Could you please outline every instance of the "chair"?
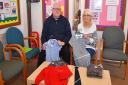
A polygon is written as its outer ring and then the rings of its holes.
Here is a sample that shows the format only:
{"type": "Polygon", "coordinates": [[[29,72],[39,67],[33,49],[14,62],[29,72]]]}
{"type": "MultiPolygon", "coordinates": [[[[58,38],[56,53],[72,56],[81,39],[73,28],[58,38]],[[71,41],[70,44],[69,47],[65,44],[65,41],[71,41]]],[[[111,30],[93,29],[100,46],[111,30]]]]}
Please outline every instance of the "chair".
{"type": "MultiPolygon", "coordinates": [[[[38,48],[40,47],[40,43],[39,34],[38,32],[33,31],[30,33],[30,37],[33,37],[37,40],[38,48]]],[[[35,47],[35,42],[34,44],[35,41],[34,40],[30,40],[30,47],[35,47]]]]}
{"type": "Polygon", "coordinates": [[[9,52],[10,54],[11,57],[12,55],[11,59],[19,59],[19,56],[22,56],[24,59],[25,71],[26,69],[25,73],[26,72],[25,74],[27,75],[25,75],[27,78],[28,74],[27,76],[28,72],[27,74],[28,70],[27,72],[28,64],[27,63],[31,61],[32,60],[34,60],[31,58],[35,58],[33,57],[38,56],[40,50],[39,49],[39,48],[34,48],[36,47],[32,48],[28,48],[31,50],[26,50],[25,52],[25,49],[23,49],[25,45],[24,44],[24,40],[28,40],[33,39],[31,40],[35,41],[37,47],[38,47],[38,44],[35,38],[33,37],[31,37],[23,38],[23,34],[22,33],[18,28],[14,27],[9,27],[11,28],[8,28],[5,35],[6,35],[6,40],[7,44],[6,47],[13,47],[21,51],[14,50],[9,52]]]}
{"type": "MultiPolygon", "coordinates": [[[[23,56],[27,57],[26,58],[25,62],[26,60],[26,62],[30,60],[34,57],[38,55],[39,53],[39,48],[31,48],[33,49],[31,50],[26,52],[25,53],[23,48],[24,46],[24,40],[34,40],[35,42],[37,47],[38,47],[38,44],[35,38],[33,37],[31,37],[23,38],[23,34],[22,33],[18,28],[14,27],[12,27],[8,28],[8,30],[6,32],[6,36],[7,46],[15,47],[19,49],[20,49],[21,53],[23,53],[23,56]]],[[[18,53],[17,52],[13,52],[12,55],[14,57],[18,57],[18,53]]]]}
{"type": "MultiPolygon", "coordinates": [[[[26,80],[27,77],[26,78],[26,74],[27,76],[26,71],[24,63],[24,59],[21,53],[20,52],[21,57],[20,55],[21,61],[18,60],[5,60],[5,52],[8,51],[6,52],[13,50],[19,51],[20,50],[12,47],[7,47],[3,48],[3,45],[0,41],[0,85],[4,85],[4,82],[7,81],[16,75],[23,70],[23,72],[25,80],[26,80]]],[[[11,59],[11,55],[10,58],[11,59]]]]}
{"type": "Polygon", "coordinates": [[[126,78],[126,77],[128,74],[127,75],[128,71],[128,58],[125,54],[123,50],[124,50],[123,46],[124,47],[125,38],[123,30],[118,27],[114,26],[114,27],[104,29],[102,39],[103,37],[103,46],[102,50],[103,49],[101,53],[102,57],[101,55],[101,63],[103,62],[103,58],[104,59],[115,61],[120,61],[121,63],[123,60],[126,66],[125,69],[125,80],[126,78]]]}

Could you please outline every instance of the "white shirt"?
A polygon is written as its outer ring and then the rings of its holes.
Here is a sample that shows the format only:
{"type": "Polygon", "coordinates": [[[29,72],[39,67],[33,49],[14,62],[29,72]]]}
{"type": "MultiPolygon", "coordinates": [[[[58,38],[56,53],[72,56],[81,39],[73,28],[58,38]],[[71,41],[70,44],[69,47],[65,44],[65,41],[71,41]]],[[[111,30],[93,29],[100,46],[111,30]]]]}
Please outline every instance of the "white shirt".
{"type": "Polygon", "coordinates": [[[94,22],[90,28],[85,28],[83,25],[83,23],[80,23],[78,26],[78,30],[80,33],[87,34],[94,33],[96,30],[96,24],[95,26],[94,22]]]}

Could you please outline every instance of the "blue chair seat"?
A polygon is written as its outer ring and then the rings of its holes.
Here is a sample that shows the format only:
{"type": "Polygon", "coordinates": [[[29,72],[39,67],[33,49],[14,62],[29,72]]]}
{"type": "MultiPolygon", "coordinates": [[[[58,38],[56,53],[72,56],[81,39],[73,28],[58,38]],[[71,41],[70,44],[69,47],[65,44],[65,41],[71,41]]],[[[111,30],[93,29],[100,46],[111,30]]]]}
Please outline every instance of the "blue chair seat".
{"type": "MultiPolygon", "coordinates": [[[[39,54],[40,51],[39,48],[32,48],[32,50],[24,54],[26,54],[26,59],[29,60],[33,58],[34,57],[39,54]]],[[[13,56],[16,57],[20,56],[19,55],[17,52],[13,52],[13,56]]]]}
{"type": "Polygon", "coordinates": [[[3,75],[3,79],[7,81],[8,80],[17,74],[24,68],[24,64],[20,61],[16,61],[15,60],[11,61],[4,61],[0,62],[0,70],[1,70],[3,75]]]}
{"type": "Polygon", "coordinates": [[[103,58],[106,59],[118,61],[126,61],[128,58],[123,52],[122,50],[114,49],[104,49],[103,52],[103,58]]]}
{"type": "MultiPolygon", "coordinates": [[[[8,45],[11,44],[16,44],[21,46],[21,47],[25,47],[24,42],[24,38],[22,33],[18,28],[14,27],[12,27],[8,28],[8,30],[6,32],[6,40],[8,45]]],[[[32,50],[24,54],[26,55],[23,57],[26,57],[27,60],[29,60],[35,56],[39,54],[40,51],[39,48],[32,48],[32,50]]],[[[13,57],[18,57],[19,56],[18,52],[15,51],[12,53],[13,57]]],[[[28,39],[29,39],[29,38],[28,37],[28,39]]],[[[32,39],[32,38],[31,37],[31,39],[32,39]]],[[[20,48],[20,49],[21,49],[22,48],[20,48]]],[[[23,53],[23,52],[22,51],[22,53],[23,53]]]]}
{"type": "Polygon", "coordinates": [[[33,48],[32,50],[26,53],[26,57],[28,61],[29,60],[38,54],[39,54],[40,51],[39,48],[33,48]]]}

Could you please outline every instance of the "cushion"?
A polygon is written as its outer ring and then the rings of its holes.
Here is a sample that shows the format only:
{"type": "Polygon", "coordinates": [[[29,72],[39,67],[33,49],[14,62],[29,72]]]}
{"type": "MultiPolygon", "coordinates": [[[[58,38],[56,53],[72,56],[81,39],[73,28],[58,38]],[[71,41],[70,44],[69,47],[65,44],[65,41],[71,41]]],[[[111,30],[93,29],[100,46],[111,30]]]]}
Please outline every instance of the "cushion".
{"type": "Polygon", "coordinates": [[[32,50],[32,48],[27,47],[23,47],[24,52],[26,53],[32,50]]]}
{"type": "Polygon", "coordinates": [[[0,62],[0,68],[2,72],[3,76],[4,81],[5,80],[8,80],[17,74],[23,69],[24,65],[21,61],[4,61],[0,62]]]}
{"type": "Polygon", "coordinates": [[[119,61],[123,61],[128,59],[128,57],[124,54],[122,50],[112,49],[104,49],[103,52],[103,58],[111,60],[119,61]]]}
{"type": "MultiPolygon", "coordinates": [[[[32,50],[25,53],[26,55],[26,59],[29,60],[33,58],[34,57],[39,54],[40,51],[39,48],[32,48],[32,50]]],[[[19,57],[19,55],[15,50],[15,53],[14,51],[12,55],[15,57],[19,57]]]]}
{"type": "Polygon", "coordinates": [[[27,60],[29,60],[39,54],[40,51],[39,48],[33,48],[32,50],[26,53],[27,60]]]}

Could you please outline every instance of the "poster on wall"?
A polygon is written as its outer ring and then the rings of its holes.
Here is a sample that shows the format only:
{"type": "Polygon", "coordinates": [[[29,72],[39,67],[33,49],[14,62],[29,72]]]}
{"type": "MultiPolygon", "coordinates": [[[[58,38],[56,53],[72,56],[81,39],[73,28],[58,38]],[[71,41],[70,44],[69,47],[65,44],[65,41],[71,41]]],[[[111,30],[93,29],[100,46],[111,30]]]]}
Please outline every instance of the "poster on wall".
{"type": "Polygon", "coordinates": [[[116,18],[117,14],[116,16],[117,12],[117,7],[115,6],[108,6],[107,9],[107,21],[116,21],[116,18]]]}
{"type": "Polygon", "coordinates": [[[100,13],[101,12],[92,12],[92,18],[93,22],[97,25],[99,25],[100,13]]]}
{"type": "Polygon", "coordinates": [[[92,10],[94,11],[92,12],[101,12],[102,10],[102,0],[90,0],[90,7],[88,7],[92,10]]]}
{"type": "Polygon", "coordinates": [[[46,11],[44,15],[45,15],[45,18],[48,18],[52,13],[52,7],[54,3],[59,3],[61,6],[61,14],[65,16],[65,9],[66,11],[65,6],[65,0],[44,0],[45,2],[45,9],[46,11]]]}
{"type": "Polygon", "coordinates": [[[3,28],[11,26],[19,25],[20,23],[20,15],[19,4],[19,0],[0,0],[0,28],[3,28]]]}
{"type": "Polygon", "coordinates": [[[101,0],[90,0],[90,4],[89,7],[90,5],[89,9],[90,8],[92,12],[93,22],[97,25],[98,25],[100,20],[99,21],[100,17],[100,13],[102,12],[102,5],[103,1],[101,0]]]}
{"type": "MultiPolygon", "coordinates": [[[[123,13],[124,9],[125,9],[122,3],[125,3],[126,0],[102,0],[102,7],[101,11],[94,10],[94,12],[92,9],[93,16],[93,20],[96,24],[98,29],[101,30],[108,27],[113,26],[121,26],[121,24],[123,24],[122,20],[123,21],[122,17],[124,16],[123,13]]],[[[90,5],[93,4],[95,5],[98,0],[89,0],[91,1],[86,3],[86,4],[88,7],[86,8],[95,9],[95,6],[92,5],[91,7],[90,5]],[[89,7],[88,5],[89,4],[89,7]]]]}
{"type": "Polygon", "coordinates": [[[119,0],[106,0],[106,5],[119,5],[119,0]]]}

